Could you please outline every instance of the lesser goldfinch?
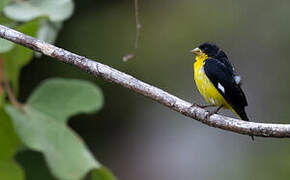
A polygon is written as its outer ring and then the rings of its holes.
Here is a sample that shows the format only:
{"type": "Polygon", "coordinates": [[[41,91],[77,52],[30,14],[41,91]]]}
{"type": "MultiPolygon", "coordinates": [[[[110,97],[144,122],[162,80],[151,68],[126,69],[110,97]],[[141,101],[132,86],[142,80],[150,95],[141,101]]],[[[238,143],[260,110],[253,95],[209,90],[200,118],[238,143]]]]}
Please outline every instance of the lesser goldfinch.
{"type": "Polygon", "coordinates": [[[207,43],[202,44],[198,47],[190,51],[196,55],[196,60],[194,64],[194,79],[196,84],[199,91],[206,101],[211,105],[208,106],[217,106],[218,108],[214,111],[209,113],[209,116],[218,112],[222,108],[230,109],[232,111],[242,120],[249,121],[244,107],[248,105],[245,94],[241,88],[241,78],[235,70],[229,60],[225,52],[221,50],[218,46],[212,43],[207,43]]]}

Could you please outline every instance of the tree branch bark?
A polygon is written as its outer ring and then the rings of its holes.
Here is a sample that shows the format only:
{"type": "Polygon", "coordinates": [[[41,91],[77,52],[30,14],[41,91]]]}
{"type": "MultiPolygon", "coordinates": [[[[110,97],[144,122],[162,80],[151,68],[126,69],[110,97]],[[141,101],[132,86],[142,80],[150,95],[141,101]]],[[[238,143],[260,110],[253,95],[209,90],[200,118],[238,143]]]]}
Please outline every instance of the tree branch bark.
{"type": "Polygon", "coordinates": [[[207,120],[206,116],[208,112],[202,108],[196,107],[191,107],[192,104],[166,92],[158,88],[141,81],[127,74],[105,65],[70,52],[52,45],[11,29],[0,24],[0,37],[21,45],[49,56],[57,59],[65,63],[70,64],[97,77],[100,77],[107,81],[113,82],[152,99],[184,115],[210,126],[241,134],[254,136],[283,138],[290,137],[290,124],[279,124],[261,123],[249,122],[227,117],[220,115],[212,115],[207,120]]]}

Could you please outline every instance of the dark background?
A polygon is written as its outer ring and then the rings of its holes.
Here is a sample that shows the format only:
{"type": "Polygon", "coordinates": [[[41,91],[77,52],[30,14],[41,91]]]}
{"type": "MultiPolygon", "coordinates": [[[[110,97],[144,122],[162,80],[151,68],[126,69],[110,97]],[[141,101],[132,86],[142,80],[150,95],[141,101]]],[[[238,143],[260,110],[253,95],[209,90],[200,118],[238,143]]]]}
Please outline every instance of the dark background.
{"type": "MultiPolygon", "coordinates": [[[[134,0],[77,0],[74,16],[66,22],[58,37],[56,45],[121,70],[190,102],[205,103],[194,85],[192,67],[194,60],[189,50],[206,41],[215,42],[226,52],[243,79],[243,87],[250,105],[246,109],[251,120],[257,122],[290,123],[289,98],[289,84],[290,74],[289,70],[290,24],[290,2],[258,0],[254,1],[222,0],[217,1],[211,0],[153,0],[139,1],[140,17],[142,26],[139,47],[136,52],[136,58],[125,63],[121,60],[123,55],[132,52],[135,38],[134,0]]],[[[105,105],[99,113],[91,115],[79,115],[72,118],[70,122],[71,127],[81,135],[95,155],[104,165],[110,168],[120,180],[161,180],[192,179],[197,180],[220,179],[287,179],[290,175],[290,140],[286,139],[255,138],[254,143],[249,137],[209,127],[188,118],[129,90],[93,77],[75,68],[47,57],[33,60],[21,73],[21,85],[20,100],[24,101],[41,80],[52,77],[61,77],[87,79],[95,82],[104,91],[105,105]]],[[[39,153],[25,151],[18,154],[17,158],[28,172],[27,179],[51,179],[44,165],[42,157],[39,153]]],[[[234,117],[228,110],[220,113],[234,117]]]]}

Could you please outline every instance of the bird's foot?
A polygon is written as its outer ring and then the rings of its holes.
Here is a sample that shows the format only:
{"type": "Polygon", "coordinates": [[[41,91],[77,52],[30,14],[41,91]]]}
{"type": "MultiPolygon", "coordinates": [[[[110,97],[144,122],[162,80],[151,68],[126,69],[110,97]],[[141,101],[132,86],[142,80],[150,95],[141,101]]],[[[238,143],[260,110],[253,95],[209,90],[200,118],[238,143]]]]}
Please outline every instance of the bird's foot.
{"type": "Polygon", "coordinates": [[[194,103],[190,106],[193,107],[195,106],[201,108],[213,107],[216,105],[202,105],[195,103],[194,103]]]}
{"type": "Polygon", "coordinates": [[[209,117],[217,113],[223,106],[219,106],[216,110],[212,111],[209,111],[205,117],[207,119],[211,118],[209,117]]]}
{"type": "Polygon", "coordinates": [[[210,117],[211,116],[217,113],[214,111],[210,111],[206,114],[205,119],[209,119],[210,117]]]}

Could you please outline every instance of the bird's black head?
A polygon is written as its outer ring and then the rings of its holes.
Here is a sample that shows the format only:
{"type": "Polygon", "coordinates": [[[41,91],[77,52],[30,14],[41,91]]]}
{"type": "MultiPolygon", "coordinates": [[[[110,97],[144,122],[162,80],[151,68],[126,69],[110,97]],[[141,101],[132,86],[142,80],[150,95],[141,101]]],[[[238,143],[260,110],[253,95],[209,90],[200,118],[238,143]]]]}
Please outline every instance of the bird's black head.
{"type": "Polygon", "coordinates": [[[190,51],[194,54],[198,56],[207,57],[209,57],[219,59],[227,59],[227,56],[224,51],[223,51],[216,45],[212,43],[207,42],[202,44],[196,48],[190,51]]]}
{"type": "Polygon", "coordinates": [[[208,55],[210,57],[214,57],[218,55],[219,51],[220,50],[218,46],[212,43],[207,42],[202,44],[201,44],[198,48],[204,53],[208,55]]]}

